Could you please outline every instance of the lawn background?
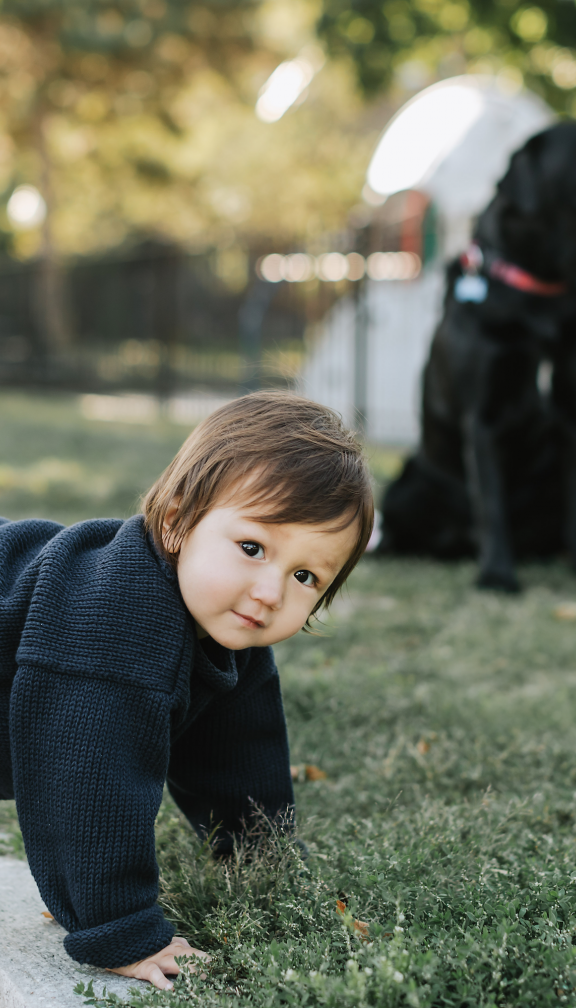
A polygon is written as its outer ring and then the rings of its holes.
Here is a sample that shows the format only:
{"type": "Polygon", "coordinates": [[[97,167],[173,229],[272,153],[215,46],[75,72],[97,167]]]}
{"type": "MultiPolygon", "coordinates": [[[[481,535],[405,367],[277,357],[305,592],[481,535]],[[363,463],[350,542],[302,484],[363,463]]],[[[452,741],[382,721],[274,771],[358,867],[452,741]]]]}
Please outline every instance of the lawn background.
{"type": "MultiPolygon", "coordinates": [[[[522,568],[523,595],[510,598],[473,589],[474,565],[364,559],[316,638],[302,634],[275,648],[282,680],[294,764],[320,766],[327,778],[295,784],[300,831],[311,852],[305,864],[289,840],[273,838],[255,861],[239,856],[230,867],[214,865],[167,800],[158,819],[158,844],[165,906],[194,944],[209,949],[214,957],[206,979],[187,974],[176,984],[181,993],[134,996],[133,1005],[391,1005],[436,1006],[575,1005],[576,836],[576,622],[558,618],[558,606],[576,600],[576,580],[563,563],[522,568]],[[358,918],[368,925],[368,940],[353,924],[358,918]]],[[[0,514],[12,518],[39,516],[70,522],[96,516],[127,516],[138,509],[138,498],[172,457],[188,431],[163,421],[147,426],[108,424],[82,419],[76,397],[36,397],[0,393],[0,514]]],[[[6,853],[19,850],[13,803],[0,804],[0,844],[6,853]]],[[[370,451],[377,483],[393,473],[399,462],[396,452],[370,451]]]]}

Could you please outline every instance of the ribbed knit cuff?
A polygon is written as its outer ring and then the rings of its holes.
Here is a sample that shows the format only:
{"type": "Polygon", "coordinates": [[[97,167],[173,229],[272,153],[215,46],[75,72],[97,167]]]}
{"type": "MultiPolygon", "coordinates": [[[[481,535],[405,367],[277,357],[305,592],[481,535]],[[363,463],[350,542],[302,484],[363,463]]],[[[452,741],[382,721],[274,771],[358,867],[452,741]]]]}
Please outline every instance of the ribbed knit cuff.
{"type": "Polygon", "coordinates": [[[81,963],[112,969],[132,964],[154,954],[169,945],[174,934],[174,926],[164,918],[160,906],[153,906],[126,917],[115,920],[94,928],[69,933],[64,940],[64,946],[68,954],[75,960],[81,963]]]}

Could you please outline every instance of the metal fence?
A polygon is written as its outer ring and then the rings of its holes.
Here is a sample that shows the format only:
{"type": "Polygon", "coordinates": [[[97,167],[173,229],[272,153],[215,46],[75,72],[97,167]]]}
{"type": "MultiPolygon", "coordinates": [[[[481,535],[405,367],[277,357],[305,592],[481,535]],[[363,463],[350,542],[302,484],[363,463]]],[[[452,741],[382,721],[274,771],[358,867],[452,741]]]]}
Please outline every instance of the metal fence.
{"type": "Polygon", "coordinates": [[[198,385],[228,392],[263,381],[267,384],[291,385],[301,365],[307,316],[306,303],[290,285],[264,285],[254,276],[253,265],[248,259],[243,275],[222,276],[222,257],[217,250],[195,255],[155,240],[99,258],[81,259],[64,265],[0,259],[0,385],[71,389],[88,392],[130,390],[168,396],[198,385]]]}

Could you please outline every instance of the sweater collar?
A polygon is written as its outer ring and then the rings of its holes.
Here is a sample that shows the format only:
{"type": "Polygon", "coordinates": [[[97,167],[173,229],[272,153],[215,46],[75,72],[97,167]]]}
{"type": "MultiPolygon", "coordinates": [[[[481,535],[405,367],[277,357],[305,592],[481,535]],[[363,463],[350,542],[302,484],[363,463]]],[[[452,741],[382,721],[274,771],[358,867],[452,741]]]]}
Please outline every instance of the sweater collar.
{"type": "Polygon", "coordinates": [[[149,547],[164,575],[171,584],[178,586],[177,570],[165,559],[163,554],[158,547],[151,532],[146,532],[146,537],[149,547]]]}
{"type": "Polygon", "coordinates": [[[211,689],[218,693],[225,693],[231,691],[238,683],[238,673],[234,651],[223,647],[210,637],[205,637],[200,640],[196,639],[194,671],[211,689]]]}

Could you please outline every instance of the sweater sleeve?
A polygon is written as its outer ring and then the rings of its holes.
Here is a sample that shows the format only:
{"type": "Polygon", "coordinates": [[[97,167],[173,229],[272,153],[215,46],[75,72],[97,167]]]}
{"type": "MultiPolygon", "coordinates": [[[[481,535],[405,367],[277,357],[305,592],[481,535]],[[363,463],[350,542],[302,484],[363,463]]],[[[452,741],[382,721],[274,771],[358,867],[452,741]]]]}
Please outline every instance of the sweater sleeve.
{"type": "Polygon", "coordinates": [[[69,932],[64,941],[67,952],[78,962],[112,968],[130,964],[156,952],[170,943],[174,930],[157,906],[158,870],[155,858],[154,823],[161,800],[169,752],[170,695],[159,690],[134,686],[109,680],[21,666],[16,674],[11,695],[10,724],[16,801],[30,868],[49,911],[69,932]]]}
{"type": "Polygon", "coordinates": [[[278,675],[270,648],[255,648],[238,687],[222,700],[216,700],[188,728],[173,745],[168,776],[169,789],[174,799],[199,834],[204,836],[218,826],[215,838],[215,850],[220,856],[231,853],[234,834],[238,834],[249,820],[255,804],[272,819],[293,811],[294,797],[290,772],[287,733],[278,675]]]}

